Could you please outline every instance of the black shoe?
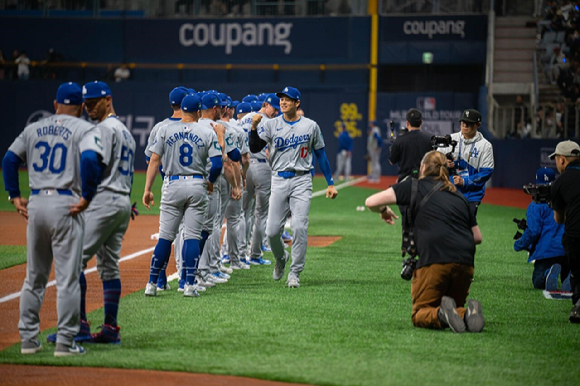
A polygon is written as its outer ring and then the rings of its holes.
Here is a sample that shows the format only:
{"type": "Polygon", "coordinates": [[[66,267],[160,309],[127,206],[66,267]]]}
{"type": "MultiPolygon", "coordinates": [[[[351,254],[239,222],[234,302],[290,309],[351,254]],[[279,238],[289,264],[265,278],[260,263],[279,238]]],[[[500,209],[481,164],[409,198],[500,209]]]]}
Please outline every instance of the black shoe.
{"type": "Polygon", "coordinates": [[[469,332],[477,333],[482,331],[485,325],[484,318],[482,312],[482,307],[480,302],[473,299],[468,299],[468,306],[465,315],[465,323],[469,332]]]}
{"type": "Polygon", "coordinates": [[[577,301],[575,305],[572,307],[569,318],[570,323],[580,323],[580,300],[578,301],[577,301]]]}
{"type": "Polygon", "coordinates": [[[463,320],[457,312],[456,307],[456,303],[454,299],[447,296],[442,297],[441,305],[438,312],[438,316],[442,326],[451,328],[453,332],[458,333],[462,333],[466,331],[466,326],[463,320]]]}

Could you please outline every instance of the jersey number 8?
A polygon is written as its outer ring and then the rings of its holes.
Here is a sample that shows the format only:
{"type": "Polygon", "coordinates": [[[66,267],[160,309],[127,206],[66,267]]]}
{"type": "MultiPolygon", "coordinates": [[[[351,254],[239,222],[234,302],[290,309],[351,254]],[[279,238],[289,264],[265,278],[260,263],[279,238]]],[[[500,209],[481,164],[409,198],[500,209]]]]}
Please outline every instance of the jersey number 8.
{"type": "Polygon", "coordinates": [[[60,143],[55,144],[52,148],[47,142],[41,141],[43,142],[39,142],[35,145],[35,149],[43,149],[40,155],[41,164],[34,163],[33,167],[36,172],[42,172],[48,167],[49,171],[54,174],[59,174],[65,169],[67,153],[67,148],[64,144],[60,143]],[[58,159],[58,168],[55,164],[58,159]],[[57,154],[61,157],[59,159],[57,154]]]}
{"type": "Polygon", "coordinates": [[[193,150],[192,146],[186,143],[184,143],[184,144],[180,146],[180,155],[179,160],[181,165],[184,166],[190,166],[193,160],[192,156],[193,150]]]}

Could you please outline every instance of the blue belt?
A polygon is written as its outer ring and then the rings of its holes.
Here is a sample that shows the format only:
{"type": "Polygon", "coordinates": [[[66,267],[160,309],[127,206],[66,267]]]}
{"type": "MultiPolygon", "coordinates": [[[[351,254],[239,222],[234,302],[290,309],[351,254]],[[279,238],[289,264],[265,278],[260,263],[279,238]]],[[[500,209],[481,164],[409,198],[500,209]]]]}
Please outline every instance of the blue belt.
{"type": "Polygon", "coordinates": [[[31,192],[32,195],[37,195],[41,193],[48,195],[50,195],[56,192],[60,195],[64,195],[71,196],[73,195],[72,191],[67,189],[33,189],[31,192]]]}
{"type": "Polygon", "coordinates": [[[180,179],[188,179],[192,178],[201,179],[205,178],[201,175],[197,174],[196,175],[186,176],[177,175],[169,176],[166,178],[170,181],[172,181],[180,179]]]}
{"type": "Polygon", "coordinates": [[[277,172],[277,175],[280,177],[287,179],[287,178],[291,178],[297,176],[301,176],[308,173],[309,172],[301,171],[285,171],[281,172],[277,172]]]}

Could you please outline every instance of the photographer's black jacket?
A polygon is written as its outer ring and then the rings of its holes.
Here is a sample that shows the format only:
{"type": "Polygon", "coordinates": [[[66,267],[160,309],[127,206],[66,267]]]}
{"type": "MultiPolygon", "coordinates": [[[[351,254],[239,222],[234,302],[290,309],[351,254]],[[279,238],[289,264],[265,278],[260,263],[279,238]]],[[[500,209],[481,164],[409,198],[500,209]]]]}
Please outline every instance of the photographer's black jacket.
{"type": "Polygon", "coordinates": [[[562,210],[565,212],[565,233],[566,237],[571,237],[576,239],[580,239],[580,161],[575,161],[568,164],[566,169],[555,181],[552,185],[552,208],[559,211],[562,210]]]}
{"type": "MultiPolygon", "coordinates": [[[[452,193],[446,190],[435,192],[418,213],[414,219],[415,240],[417,247],[419,259],[417,268],[433,264],[457,263],[474,266],[475,243],[471,228],[477,225],[476,220],[469,208],[469,204],[461,193],[452,193]]],[[[410,205],[412,179],[408,179],[403,182],[392,186],[395,192],[398,205],[410,205]]],[[[419,203],[429,192],[437,182],[434,178],[427,177],[419,180],[417,202],[419,203]]]]}

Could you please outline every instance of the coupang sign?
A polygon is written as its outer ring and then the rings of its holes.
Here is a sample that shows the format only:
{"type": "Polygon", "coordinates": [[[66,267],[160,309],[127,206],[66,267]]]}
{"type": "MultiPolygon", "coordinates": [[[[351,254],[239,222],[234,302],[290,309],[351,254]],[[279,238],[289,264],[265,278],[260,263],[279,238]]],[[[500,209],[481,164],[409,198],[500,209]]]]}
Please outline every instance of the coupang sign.
{"type": "Polygon", "coordinates": [[[460,15],[456,16],[426,16],[404,17],[381,17],[382,41],[407,41],[412,40],[435,41],[463,41],[467,40],[474,41],[486,41],[487,37],[487,17],[484,15],[460,15]]]}
{"type": "Polygon", "coordinates": [[[187,47],[195,46],[200,47],[212,46],[213,47],[223,47],[225,54],[230,55],[234,49],[240,46],[246,47],[265,46],[270,46],[281,47],[285,55],[289,55],[292,51],[292,44],[290,39],[293,23],[281,22],[280,23],[256,22],[239,23],[233,22],[231,23],[183,23],[179,29],[179,41],[182,46],[187,47]]]}

